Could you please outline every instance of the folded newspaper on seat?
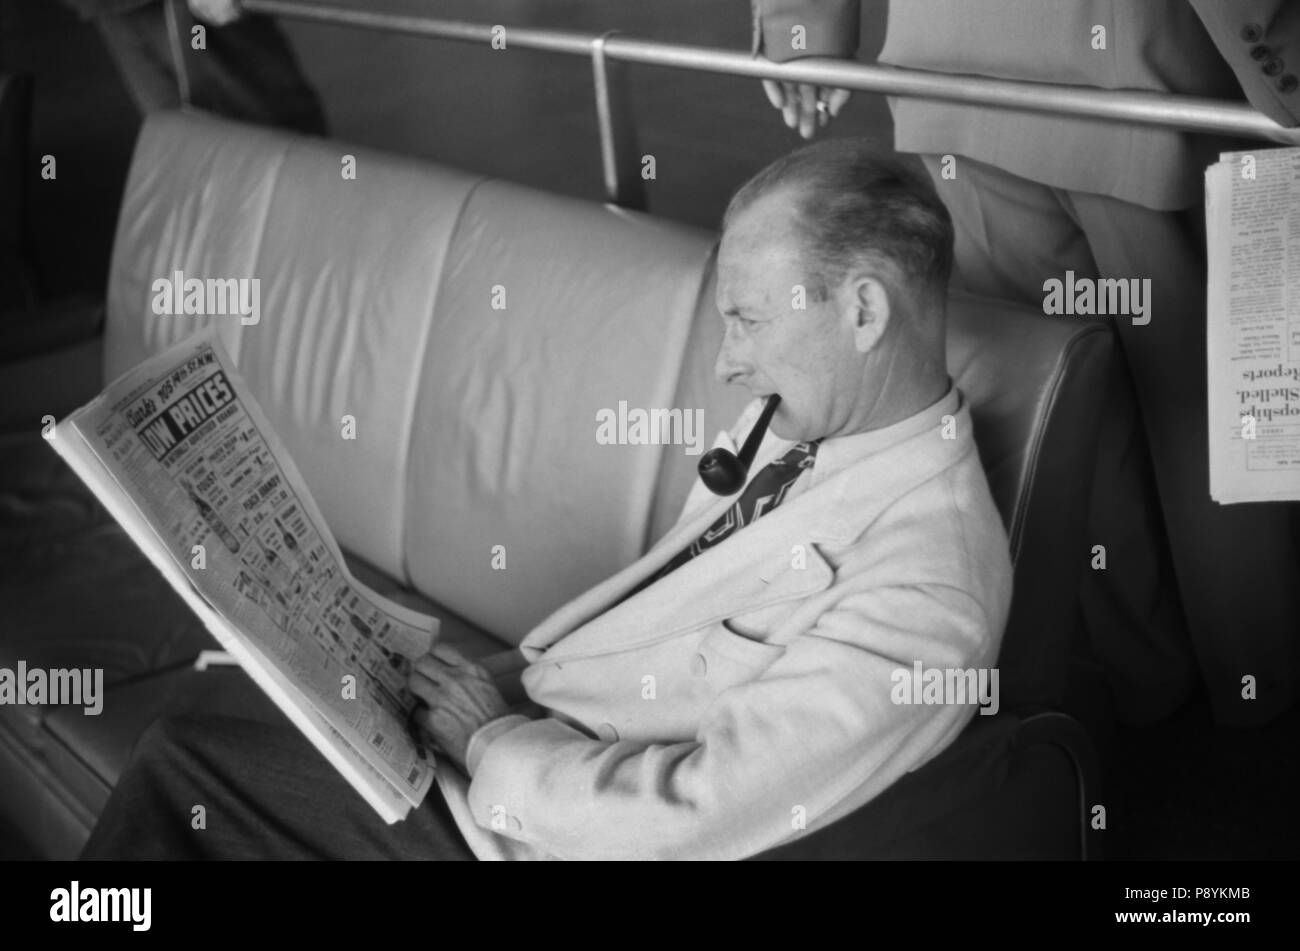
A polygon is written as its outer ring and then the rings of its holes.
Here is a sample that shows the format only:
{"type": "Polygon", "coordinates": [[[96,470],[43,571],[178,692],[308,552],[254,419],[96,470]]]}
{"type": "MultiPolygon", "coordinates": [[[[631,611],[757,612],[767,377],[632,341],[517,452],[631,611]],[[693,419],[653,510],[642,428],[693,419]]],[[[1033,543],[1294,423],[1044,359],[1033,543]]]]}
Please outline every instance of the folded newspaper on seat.
{"type": "Polygon", "coordinates": [[[1206,171],[1206,201],[1208,265],[1207,319],[1210,485],[1211,498],[1221,503],[1300,499],[1300,147],[1225,153],[1206,171]]]}
{"type": "Polygon", "coordinates": [[[378,595],[353,578],[302,477],[231,362],[214,330],[208,328],[133,369],[55,427],[49,440],[219,641],[289,718],[388,823],[397,822],[422,801],[433,780],[434,759],[410,733],[408,723],[415,701],[405,688],[409,660],[429,651],[440,623],[378,595]]]}

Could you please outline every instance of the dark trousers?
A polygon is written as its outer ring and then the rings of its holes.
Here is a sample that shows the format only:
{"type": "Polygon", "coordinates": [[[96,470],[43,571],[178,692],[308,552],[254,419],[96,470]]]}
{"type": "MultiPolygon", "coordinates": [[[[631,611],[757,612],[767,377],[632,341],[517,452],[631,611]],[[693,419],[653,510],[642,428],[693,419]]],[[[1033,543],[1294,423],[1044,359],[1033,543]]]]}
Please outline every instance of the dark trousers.
{"type": "Polygon", "coordinates": [[[435,784],[422,805],[401,822],[388,826],[287,719],[272,723],[221,716],[190,715],[159,719],[143,734],[80,858],[149,860],[162,859],[369,859],[474,860],[435,784]]]}
{"type": "Polygon", "coordinates": [[[181,81],[176,62],[177,53],[183,60],[190,104],[230,118],[317,134],[326,133],[325,117],[318,98],[301,73],[295,54],[274,20],[253,13],[222,27],[204,24],[206,49],[193,49],[191,31],[199,22],[190,14],[184,0],[163,0],[129,10],[95,16],[95,21],[134,102],[142,113],[181,106],[181,81]],[[178,28],[174,37],[170,31],[166,10],[169,3],[178,28]]]}

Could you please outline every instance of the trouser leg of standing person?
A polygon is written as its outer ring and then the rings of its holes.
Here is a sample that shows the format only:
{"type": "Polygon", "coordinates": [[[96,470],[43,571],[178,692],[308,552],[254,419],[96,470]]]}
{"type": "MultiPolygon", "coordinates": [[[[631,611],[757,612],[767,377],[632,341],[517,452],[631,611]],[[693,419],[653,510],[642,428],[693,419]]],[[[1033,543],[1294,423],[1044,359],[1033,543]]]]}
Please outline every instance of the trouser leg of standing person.
{"type": "Polygon", "coordinates": [[[94,21],[131,99],[141,114],[179,107],[181,103],[173,53],[168,36],[162,2],[155,2],[134,9],[98,15],[94,21]]]}
{"type": "Polygon", "coordinates": [[[141,737],[80,857],[84,859],[393,859],[469,860],[473,858],[435,783],[422,805],[401,822],[388,825],[288,720],[271,724],[231,716],[176,716],[156,721],[141,737]]]}
{"type": "MultiPolygon", "coordinates": [[[[1120,718],[1128,722],[1150,722],[1174,712],[1196,687],[1196,671],[1171,566],[1150,460],[1129,375],[1122,367],[1117,388],[1098,398],[1102,424],[1090,504],[1089,549],[1079,554],[1082,572],[1078,606],[1094,653],[1113,689],[1120,718]],[[1106,570],[1091,569],[1091,546],[1105,546],[1106,570]]],[[[954,222],[956,263],[953,286],[981,295],[1020,302],[1041,309],[1045,279],[1063,279],[1068,269],[1080,277],[1097,277],[1098,269],[1088,238],[1068,206],[1068,194],[964,157],[956,158],[956,178],[943,177],[940,156],[921,156],[954,222]]]]}
{"type": "MultiPolygon", "coordinates": [[[[319,135],[327,134],[327,124],[319,99],[304,77],[294,51],[277,22],[268,16],[247,15],[222,27],[207,26],[207,50],[195,50],[190,42],[183,45],[191,87],[191,101],[195,105],[229,117],[319,135]]],[[[183,0],[168,0],[175,4],[182,35],[188,37],[198,21],[190,15],[183,0]]]]}
{"type": "Polygon", "coordinates": [[[1103,196],[1075,194],[1072,201],[1105,277],[1151,279],[1151,321],[1144,326],[1121,320],[1118,325],[1134,379],[1150,445],[1177,572],[1192,635],[1217,721],[1242,725],[1264,722],[1292,706],[1300,695],[1300,552],[1293,530],[1295,503],[1252,503],[1220,505],[1209,497],[1205,271],[1203,245],[1183,214],[1154,211],[1103,196]],[[1255,678],[1255,699],[1243,697],[1243,677],[1255,678]]]}
{"type": "Polygon", "coordinates": [[[231,118],[292,129],[313,134],[326,134],[326,122],[318,97],[304,78],[292,48],[273,18],[250,14],[224,27],[202,24],[190,14],[184,0],[160,0],[140,8],[96,17],[98,28],[138,109],[144,113],[181,106],[180,81],[176,67],[176,54],[183,56],[191,105],[231,118]],[[194,26],[203,25],[203,48],[195,49],[194,26]],[[177,27],[174,35],[170,30],[165,7],[170,4],[177,27]]]}

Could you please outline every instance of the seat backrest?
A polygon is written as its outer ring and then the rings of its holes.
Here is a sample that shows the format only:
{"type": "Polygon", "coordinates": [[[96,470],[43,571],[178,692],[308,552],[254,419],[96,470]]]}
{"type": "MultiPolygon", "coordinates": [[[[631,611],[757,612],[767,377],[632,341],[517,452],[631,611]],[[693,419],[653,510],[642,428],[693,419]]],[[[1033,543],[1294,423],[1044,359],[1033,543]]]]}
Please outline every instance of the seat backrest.
{"type": "MultiPolygon", "coordinates": [[[[110,379],[208,322],[215,322],[225,345],[300,468],[341,546],[471,621],[514,643],[552,609],[634,559],[676,518],[693,479],[697,457],[678,445],[602,439],[603,424],[627,424],[639,410],[702,410],[702,443],[730,425],[747,397],[711,378],[722,326],[713,307],[712,234],[647,216],[482,178],[428,163],[195,114],[166,113],[150,116],[137,143],[114,246],[107,305],[104,373],[110,379]],[[166,317],[151,312],[152,282],[180,271],[186,278],[259,278],[261,321],[247,326],[235,317],[166,317]],[[344,154],[355,156],[356,179],[340,175],[344,154]],[[355,439],[343,439],[344,417],[355,420],[355,439]]],[[[953,297],[949,351],[952,374],[972,401],[978,442],[1017,557],[1017,594],[1003,657],[1003,692],[1050,702],[1039,667],[1064,657],[1052,611],[1072,612],[1083,535],[1079,488],[1096,438],[1089,409],[1104,374],[1111,341],[1095,324],[1061,322],[996,303],[953,297]]]]}

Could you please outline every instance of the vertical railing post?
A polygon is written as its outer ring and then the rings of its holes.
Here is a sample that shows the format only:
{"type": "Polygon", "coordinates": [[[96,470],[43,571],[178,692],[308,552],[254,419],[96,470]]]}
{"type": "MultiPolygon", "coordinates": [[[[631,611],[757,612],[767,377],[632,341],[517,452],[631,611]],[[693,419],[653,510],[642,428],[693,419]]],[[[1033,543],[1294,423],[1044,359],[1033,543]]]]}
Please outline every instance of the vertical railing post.
{"type": "Polygon", "coordinates": [[[191,91],[184,51],[188,38],[181,35],[179,19],[176,12],[176,4],[184,0],[164,0],[163,4],[166,28],[177,80],[179,97],[182,107],[188,107],[191,103],[191,91]]]}
{"type": "Polygon", "coordinates": [[[628,90],[626,65],[609,61],[605,54],[605,44],[612,31],[593,40],[591,46],[595,99],[600,142],[605,193],[607,201],[624,208],[646,210],[647,198],[641,171],[641,159],[628,90]]]}

